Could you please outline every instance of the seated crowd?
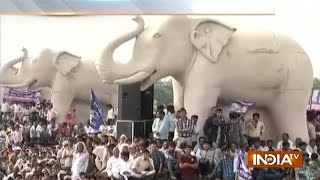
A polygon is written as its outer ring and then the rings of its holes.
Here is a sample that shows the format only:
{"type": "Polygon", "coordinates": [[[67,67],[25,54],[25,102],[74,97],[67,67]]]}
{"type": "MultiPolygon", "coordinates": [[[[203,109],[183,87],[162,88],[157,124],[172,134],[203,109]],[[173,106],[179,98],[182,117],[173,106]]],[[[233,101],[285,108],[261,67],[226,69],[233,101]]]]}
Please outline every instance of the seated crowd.
{"type": "Polygon", "coordinates": [[[188,116],[186,109],[182,108],[178,111],[171,105],[158,107],[152,127],[153,136],[149,138],[139,137],[129,139],[124,135],[117,135],[115,119],[108,118],[98,130],[92,128],[89,119],[85,126],[71,122],[67,122],[60,125],[55,123],[55,115],[52,103],[46,101],[37,104],[25,105],[21,113],[13,111],[1,111],[0,140],[1,161],[0,168],[0,179],[23,179],[44,180],[69,179],[73,180],[110,179],[178,179],[187,180],[210,179],[233,180],[238,177],[238,163],[241,158],[245,164],[247,160],[247,154],[248,150],[271,151],[282,151],[297,150],[303,152],[304,162],[302,168],[294,169],[275,168],[269,169],[250,169],[247,179],[265,180],[270,179],[305,179],[309,180],[320,179],[320,163],[319,159],[320,147],[320,138],[316,137],[317,121],[319,114],[313,111],[308,111],[308,128],[311,140],[307,143],[298,138],[292,141],[288,133],[283,133],[280,141],[276,143],[272,140],[262,141],[261,137],[266,129],[258,113],[254,113],[251,120],[246,120],[242,114],[231,112],[228,117],[224,117],[222,108],[212,108],[212,115],[206,119],[203,129],[204,136],[199,137],[199,129],[197,125],[198,115],[188,116]]]}

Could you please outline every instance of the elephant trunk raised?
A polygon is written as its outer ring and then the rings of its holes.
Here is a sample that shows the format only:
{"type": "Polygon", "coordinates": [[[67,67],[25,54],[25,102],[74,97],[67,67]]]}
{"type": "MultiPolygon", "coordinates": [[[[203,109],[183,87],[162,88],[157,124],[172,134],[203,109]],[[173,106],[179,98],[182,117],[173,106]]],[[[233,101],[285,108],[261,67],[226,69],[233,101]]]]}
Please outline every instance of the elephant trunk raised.
{"type": "MultiPolygon", "coordinates": [[[[122,44],[138,36],[144,29],[144,21],[141,16],[137,16],[137,17],[133,19],[138,25],[134,30],[120,37],[109,43],[103,52],[102,57],[97,61],[96,62],[96,66],[97,70],[101,77],[108,77],[109,75],[116,76],[120,79],[128,77],[131,75],[135,74],[135,68],[129,64],[124,64],[116,63],[116,62],[113,57],[114,53],[115,50],[122,44]],[[122,72],[121,74],[118,72],[122,72]]],[[[145,74],[141,73],[137,73],[133,78],[137,78],[141,79],[142,77],[140,76],[148,76],[145,74]]],[[[105,83],[115,83],[104,79],[101,80],[105,83]]]]}
{"type": "Polygon", "coordinates": [[[15,68],[14,67],[15,64],[22,62],[28,57],[28,53],[26,49],[22,49],[23,53],[24,53],[23,56],[5,63],[1,69],[0,76],[0,82],[2,86],[7,87],[13,88],[26,87],[31,82],[23,80],[23,78],[17,74],[17,69],[15,68]]]}

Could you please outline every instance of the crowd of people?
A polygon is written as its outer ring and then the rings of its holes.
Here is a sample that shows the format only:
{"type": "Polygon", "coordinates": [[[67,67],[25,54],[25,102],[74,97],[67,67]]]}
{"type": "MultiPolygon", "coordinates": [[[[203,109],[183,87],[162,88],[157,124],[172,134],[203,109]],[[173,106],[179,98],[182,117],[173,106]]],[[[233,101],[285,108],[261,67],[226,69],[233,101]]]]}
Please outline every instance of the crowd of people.
{"type": "MultiPolygon", "coordinates": [[[[131,179],[178,179],[187,180],[210,179],[232,180],[237,179],[255,180],[282,179],[313,180],[320,179],[320,162],[318,157],[320,152],[320,140],[315,133],[319,130],[319,112],[313,111],[308,111],[307,116],[308,131],[311,138],[309,142],[305,142],[298,138],[293,141],[285,131],[278,142],[260,139],[265,130],[265,126],[259,113],[254,113],[250,119],[245,119],[243,113],[230,112],[228,117],[223,116],[223,110],[218,107],[213,107],[211,115],[207,119],[202,130],[197,125],[198,115],[188,115],[186,109],[182,108],[176,111],[174,106],[170,105],[164,106],[158,106],[156,114],[152,127],[153,138],[137,137],[129,140],[126,135],[117,134],[116,127],[116,116],[109,115],[99,129],[92,128],[90,118],[84,125],[75,121],[67,121],[61,124],[56,123],[56,113],[51,102],[47,101],[36,103],[15,103],[4,101],[1,106],[0,127],[0,179],[23,179],[44,180],[69,179],[73,180],[114,179],[124,180],[131,179]],[[257,168],[251,169],[245,174],[239,172],[239,160],[246,164],[248,150],[271,151],[285,151],[294,150],[303,152],[303,167],[294,169],[276,168],[265,169],[257,168]],[[204,131],[204,136],[199,136],[200,131],[204,131]]],[[[108,106],[108,112],[113,113],[112,106],[108,106]]],[[[76,119],[75,114],[68,114],[76,119]]]]}

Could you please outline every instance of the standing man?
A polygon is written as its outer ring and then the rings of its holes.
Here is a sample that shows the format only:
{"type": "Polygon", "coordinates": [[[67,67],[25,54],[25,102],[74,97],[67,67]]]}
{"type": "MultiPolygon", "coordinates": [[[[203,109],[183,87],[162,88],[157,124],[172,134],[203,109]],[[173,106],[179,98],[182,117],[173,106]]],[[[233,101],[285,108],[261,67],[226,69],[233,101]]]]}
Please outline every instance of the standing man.
{"type": "Polygon", "coordinates": [[[57,117],[57,113],[54,109],[53,107],[53,103],[48,103],[47,107],[48,107],[47,115],[46,116],[47,122],[49,122],[53,119],[57,117]]]}
{"type": "Polygon", "coordinates": [[[157,114],[157,118],[153,121],[152,130],[154,134],[154,138],[157,139],[163,140],[167,140],[169,136],[170,123],[169,118],[165,116],[165,112],[161,110],[157,114]]]}
{"type": "Polygon", "coordinates": [[[177,130],[178,134],[177,144],[179,148],[182,143],[185,143],[190,146],[192,146],[192,138],[191,138],[193,130],[193,124],[191,120],[191,119],[188,118],[187,115],[186,109],[182,108],[180,110],[180,118],[177,120],[176,125],[177,130]]]}
{"type": "Polygon", "coordinates": [[[17,102],[16,102],[11,106],[11,110],[12,109],[14,114],[14,118],[20,118],[19,115],[21,111],[22,108],[21,107],[19,103],[17,102]]]}
{"type": "Polygon", "coordinates": [[[110,121],[114,121],[115,117],[115,114],[113,106],[110,104],[108,104],[107,107],[107,123],[109,126],[110,121]]]}
{"type": "Polygon", "coordinates": [[[253,145],[255,141],[260,141],[260,138],[263,133],[265,130],[265,126],[263,122],[259,120],[260,116],[259,113],[255,113],[252,115],[253,119],[247,122],[246,125],[246,134],[248,138],[248,142],[249,146],[251,146],[253,145]]]}
{"type": "Polygon", "coordinates": [[[209,117],[206,121],[203,128],[204,133],[208,141],[212,146],[213,147],[217,147],[218,144],[216,143],[220,143],[220,146],[222,142],[221,141],[223,140],[225,131],[225,125],[223,115],[223,111],[221,108],[213,107],[212,108],[212,116],[209,117]]]}
{"type": "Polygon", "coordinates": [[[7,121],[10,113],[10,106],[8,102],[9,101],[3,100],[3,102],[1,106],[1,120],[6,121],[7,121]]]}
{"type": "Polygon", "coordinates": [[[167,112],[166,116],[170,122],[169,136],[169,140],[172,141],[174,137],[175,128],[176,120],[175,114],[175,110],[173,105],[168,105],[167,108],[167,112]]]}
{"type": "Polygon", "coordinates": [[[217,120],[217,108],[215,107],[213,107],[211,108],[212,114],[210,117],[208,117],[204,125],[203,130],[206,137],[209,143],[210,143],[212,146],[213,140],[214,142],[217,136],[218,130],[218,126],[216,122],[217,120]]]}

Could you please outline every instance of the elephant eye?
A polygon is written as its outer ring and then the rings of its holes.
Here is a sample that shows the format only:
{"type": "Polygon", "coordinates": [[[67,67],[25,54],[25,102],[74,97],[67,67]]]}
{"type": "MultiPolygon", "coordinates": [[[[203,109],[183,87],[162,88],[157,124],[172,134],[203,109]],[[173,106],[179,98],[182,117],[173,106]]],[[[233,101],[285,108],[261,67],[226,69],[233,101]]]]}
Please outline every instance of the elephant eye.
{"type": "Polygon", "coordinates": [[[161,37],[161,34],[159,33],[155,33],[153,36],[153,38],[157,38],[161,37]]]}

